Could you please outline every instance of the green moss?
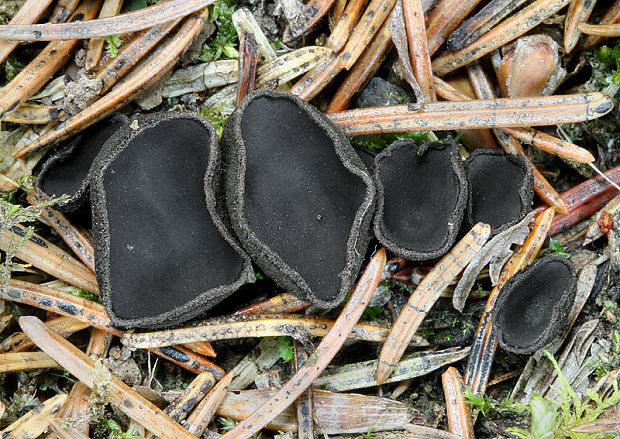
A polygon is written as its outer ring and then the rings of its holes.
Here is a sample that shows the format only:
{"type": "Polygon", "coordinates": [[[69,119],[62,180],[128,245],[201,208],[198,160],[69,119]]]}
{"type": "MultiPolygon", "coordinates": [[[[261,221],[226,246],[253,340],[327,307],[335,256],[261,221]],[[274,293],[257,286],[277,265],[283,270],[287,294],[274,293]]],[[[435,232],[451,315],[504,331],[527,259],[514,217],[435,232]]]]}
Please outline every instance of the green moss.
{"type": "Polygon", "coordinates": [[[221,137],[223,129],[228,117],[222,114],[220,108],[207,108],[205,107],[200,110],[199,114],[209,120],[216,130],[219,139],[221,137]]]}
{"type": "Polygon", "coordinates": [[[107,55],[111,58],[115,58],[118,56],[120,45],[121,47],[122,41],[119,35],[116,35],[105,37],[105,46],[107,55]]]}
{"type": "Polygon", "coordinates": [[[394,133],[373,135],[371,136],[365,136],[353,139],[352,142],[357,145],[365,147],[374,152],[378,152],[397,140],[406,139],[410,139],[417,143],[422,143],[428,139],[429,133],[428,131],[420,131],[418,132],[394,133]]]}
{"type": "Polygon", "coordinates": [[[5,78],[7,82],[12,81],[21,71],[24,67],[23,63],[21,63],[15,56],[11,55],[3,62],[4,68],[5,78]]]}
{"type": "Polygon", "coordinates": [[[237,49],[238,37],[232,19],[232,15],[235,10],[235,4],[233,0],[217,0],[210,8],[210,20],[217,26],[217,33],[205,45],[199,58],[200,61],[207,62],[218,60],[222,58],[234,59],[239,57],[239,53],[237,49]]]}
{"type": "Polygon", "coordinates": [[[292,343],[291,338],[286,336],[282,336],[277,338],[277,342],[276,346],[278,350],[280,357],[285,362],[289,362],[293,360],[294,356],[293,344],[292,343]]]}

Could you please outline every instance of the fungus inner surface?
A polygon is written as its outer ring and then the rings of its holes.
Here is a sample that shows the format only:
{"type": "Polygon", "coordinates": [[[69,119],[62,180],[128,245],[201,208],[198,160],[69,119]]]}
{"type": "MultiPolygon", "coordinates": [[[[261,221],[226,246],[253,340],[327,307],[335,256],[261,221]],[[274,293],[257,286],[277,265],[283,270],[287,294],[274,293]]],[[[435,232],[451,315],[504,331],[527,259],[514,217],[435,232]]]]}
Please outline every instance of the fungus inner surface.
{"type": "Polygon", "coordinates": [[[363,200],[366,189],[361,179],[345,168],[335,149],[334,142],[321,127],[293,102],[284,99],[261,96],[251,101],[246,108],[241,123],[241,129],[246,151],[245,191],[244,198],[245,216],[249,226],[259,240],[278,254],[286,264],[299,273],[319,298],[329,300],[339,292],[341,281],[339,275],[346,267],[348,238],[357,212],[363,200]]]}
{"type": "Polygon", "coordinates": [[[60,159],[47,169],[46,174],[43,180],[41,189],[48,195],[57,196],[75,194],[80,188],[83,181],[87,176],[94,158],[98,154],[106,140],[120,128],[123,124],[123,120],[119,118],[112,118],[112,119],[101,122],[80,135],[74,150],[70,151],[68,155],[60,159]]]}
{"type": "Polygon", "coordinates": [[[207,210],[204,187],[204,178],[209,156],[208,131],[196,121],[179,119],[173,120],[167,119],[136,135],[109,165],[103,175],[110,238],[109,253],[111,301],[115,312],[120,318],[138,318],[158,315],[185,304],[206,291],[236,281],[243,268],[243,260],[220,234],[207,210]]]}
{"type": "Polygon", "coordinates": [[[387,237],[404,247],[421,252],[437,250],[448,240],[448,224],[455,211],[458,200],[459,183],[452,167],[449,147],[438,149],[430,147],[421,157],[417,155],[417,146],[412,144],[402,146],[380,159],[377,171],[384,191],[383,224],[382,228],[387,237]]]}
{"type": "Polygon", "coordinates": [[[564,294],[571,286],[571,272],[565,264],[557,261],[550,261],[536,267],[523,278],[514,284],[509,296],[503,305],[502,313],[503,319],[502,336],[507,344],[519,347],[526,347],[536,342],[551,322],[553,310],[564,294]]]}
{"type": "Polygon", "coordinates": [[[502,155],[482,154],[467,164],[472,198],[471,203],[472,207],[471,212],[473,225],[480,221],[485,222],[495,229],[519,219],[522,214],[523,204],[520,191],[526,177],[525,170],[502,155]]]}

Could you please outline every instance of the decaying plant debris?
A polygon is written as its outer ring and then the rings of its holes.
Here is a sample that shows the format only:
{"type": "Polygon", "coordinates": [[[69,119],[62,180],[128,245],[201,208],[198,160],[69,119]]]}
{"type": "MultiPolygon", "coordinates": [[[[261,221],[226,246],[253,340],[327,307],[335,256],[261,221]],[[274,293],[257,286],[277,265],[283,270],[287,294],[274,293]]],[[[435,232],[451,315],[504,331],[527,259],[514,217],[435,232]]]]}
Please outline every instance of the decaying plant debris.
{"type": "MultiPolygon", "coordinates": [[[[0,0],[0,435],[4,438],[168,438],[281,439],[322,437],[372,439],[512,437],[527,438],[616,438],[620,431],[620,113],[616,105],[620,81],[620,0],[261,0],[0,0]],[[437,259],[413,262],[388,252],[372,240],[358,276],[343,304],[324,311],[280,288],[258,268],[239,291],[200,317],[176,326],[125,331],[114,326],[99,296],[89,208],[74,212],[59,211],[69,198],[50,197],[33,184],[44,157],[80,133],[87,137],[94,124],[120,112],[138,133],[142,116],[155,111],[192,111],[209,120],[219,137],[233,110],[253,91],[290,92],[319,109],[345,134],[371,169],[375,155],[398,139],[415,149],[426,141],[452,143],[463,161],[477,148],[501,149],[531,169],[536,197],[520,218],[498,232],[487,224],[450,224],[459,238],[437,259]],[[493,315],[505,284],[514,285],[525,267],[549,256],[568,259],[576,274],[573,302],[564,305],[551,342],[530,356],[511,354],[498,346],[493,315]]],[[[326,223],[326,212],[316,212],[309,220],[326,223]]],[[[169,163],[183,167],[181,150],[169,163]]],[[[404,179],[397,189],[411,193],[404,179]]],[[[509,310],[519,320],[524,310],[509,310]]]]}

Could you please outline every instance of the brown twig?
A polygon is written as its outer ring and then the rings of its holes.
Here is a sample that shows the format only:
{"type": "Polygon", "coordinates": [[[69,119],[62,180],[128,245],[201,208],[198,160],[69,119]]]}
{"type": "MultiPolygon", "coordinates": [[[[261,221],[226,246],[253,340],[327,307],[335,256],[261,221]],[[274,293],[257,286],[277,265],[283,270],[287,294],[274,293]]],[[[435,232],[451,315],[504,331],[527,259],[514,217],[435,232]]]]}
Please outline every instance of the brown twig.
{"type": "MultiPolygon", "coordinates": [[[[145,62],[140,68],[136,68],[125,78],[124,82],[102,97],[91,106],[60,124],[53,129],[13,154],[15,158],[34,153],[52,143],[61,141],[69,137],[103,119],[130,102],[129,97],[155,83],[171,69],[178,57],[190,46],[194,39],[201,31],[209,14],[206,9],[202,14],[189,17],[177,32],[166,43],[161,45],[145,62]]],[[[164,3],[156,6],[171,4],[164,3]]]]}
{"type": "Polygon", "coordinates": [[[326,114],[345,110],[355,94],[362,90],[365,85],[375,74],[379,69],[389,53],[391,46],[390,21],[386,20],[371,42],[342,82],[332,98],[326,110],[326,114]]]}
{"type": "Polygon", "coordinates": [[[474,439],[474,433],[471,415],[469,407],[466,403],[462,393],[463,383],[461,376],[457,369],[453,367],[449,367],[442,375],[442,382],[446,405],[446,415],[448,423],[448,430],[452,433],[466,439],[474,439]]]}
{"type": "Polygon", "coordinates": [[[310,0],[305,6],[303,15],[305,19],[302,26],[294,27],[296,28],[287,27],[284,32],[282,41],[287,44],[298,38],[307,32],[327,13],[334,2],[334,0],[310,0]]]}
{"type": "MultiPolygon", "coordinates": [[[[620,0],[616,0],[613,4],[603,16],[599,21],[600,25],[614,24],[620,22],[620,0]]],[[[585,41],[584,46],[587,49],[599,44],[605,39],[604,37],[592,36],[588,36],[585,41]]]]}
{"type": "Polygon", "coordinates": [[[223,400],[227,393],[230,385],[235,375],[233,370],[224,376],[199,403],[188,417],[185,426],[189,433],[197,437],[201,437],[208,427],[217,409],[223,400]]]}
{"type": "MultiPolygon", "coordinates": [[[[63,214],[50,208],[45,208],[41,210],[41,215],[46,221],[59,235],[63,240],[89,269],[94,273],[95,271],[94,250],[90,241],[82,232],[73,226],[63,214]]],[[[28,194],[27,199],[30,204],[35,205],[48,198],[45,194],[36,189],[28,194]]]]}
{"type": "Polygon", "coordinates": [[[598,92],[580,94],[523,98],[506,98],[460,102],[434,102],[417,111],[410,111],[407,105],[365,108],[328,114],[330,118],[349,136],[417,131],[517,127],[524,127],[578,122],[598,118],[610,112],[613,107],[613,101],[608,95],[598,92]]]}
{"type": "Polygon", "coordinates": [[[490,236],[490,225],[478,223],[440,260],[414,291],[393,325],[381,350],[377,371],[377,384],[383,383],[389,376],[405,351],[411,338],[428,312],[440,296],[442,291],[449,285],[483,246],[490,236]]]}
{"type": "Polygon", "coordinates": [[[343,68],[349,69],[353,66],[380,28],[383,23],[389,16],[397,0],[371,0],[364,13],[355,27],[348,41],[341,54],[340,61],[343,68]]]}
{"type": "Polygon", "coordinates": [[[168,0],[168,1],[117,16],[93,20],[94,15],[84,19],[88,21],[53,24],[17,25],[10,25],[0,26],[0,39],[19,41],[37,41],[74,40],[105,37],[139,31],[181,18],[203,9],[215,0],[168,0]]]}
{"type": "Polygon", "coordinates": [[[567,53],[571,52],[578,43],[580,32],[577,25],[582,22],[586,22],[589,18],[592,11],[596,3],[596,0],[573,0],[570,4],[565,20],[564,37],[564,48],[567,53]]]}
{"type": "MultiPolygon", "coordinates": [[[[122,343],[133,348],[148,348],[175,345],[197,341],[210,341],[251,337],[269,337],[290,335],[291,331],[302,331],[311,336],[325,336],[331,331],[337,321],[323,317],[299,315],[247,315],[243,316],[236,316],[213,318],[197,326],[143,333],[127,333],[121,338],[122,343]]],[[[379,342],[385,341],[388,332],[388,328],[379,324],[362,322],[354,325],[349,335],[351,339],[379,342]]]]}
{"type": "Polygon", "coordinates": [[[497,343],[492,333],[491,315],[501,289],[512,276],[535,259],[547,236],[556,210],[551,207],[536,218],[531,231],[526,238],[522,246],[517,249],[503,267],[498,282],[494,287],[487,301],[477,329],[471,351],[466,368],[465,379],[466,386],[476,395],[484,394],[489,378],[497,343]]]}
{"type": "Polygon", "coordinates": [[[507,19],[482,36],[471,44],[463,49],[445,54],[435,59],[432,64],[434,73],[438,76],[442,76],[476,60],[524,34],[548,18],[567,5],[572,0],[536,0],[516,14],[507,19]]]}
{"type": "MultiPolygon", "coordinates": [[[[85,69],[89,72],[95,69],[100,60],[104,48],[105,40],[92,38],[88,43],[88,44],[85,62],[85,69]]],[[[101,19],[115,16],[119,14],[121,10],[123,2],[122,0],[104,0],[104,1],[99,14],[99,18],[101,19]]]]}
{"type": "Polygon", "coordinates": [[[361,15],[365,0],[351,0],[346,3],[346,7],[344,10],[326,43],[326,46],[333,49],[335,53],[339,53],[343,49],[361,15]]]}
{"type": "MultiPolygon", "coordinates": [[[[181,426],[173,421],[164,413],[154,405],[138,394],[114,375],[110,374],[108,393],[109,400],[128,416],[155,434],[161,437],[175,437],[187,439],[195,439],[189,434],[181,426]]],[[[20,318],[19,323],[25,333],[41,348],[78,379],[92,389],[94,385],[94,378],[95,364],[90,358],[73,345],[58,335],[52,332],[38,319],[32,316],[25,316],[20,318]]]]}
{"type": "Polygon", "coordinates": [[[405,24],[408,42],[409,54],[414,75],[419,86],[425,102],[436,101],[436,95],[433,86],[433,77],[429,49],[427,45],[427,35],[424,17],[424,13],[421,0],[403,0],[403,8],[405,24]]]}
{"type": "MultiPolygon", "coordinates": [[[[52,2],[52,0],[27,0],[8,23],[11,24],[30,24],[35,23],[47,9],[47,8],[52,2]]],[[[4,61],[9,54],[20,44],[15,41],[0,41],[0,62],[4,61]]]]}
{"type": "MultiPolygon", "coordinates": [[[[0,90],[0,119],[10,112],[18,107],[37,92],[69,59],[78,42],[72,39],[71,41],[50,42],[25,68],[0,90]]],[[[99,2],[83,2],[69,20],[79,19],[88,20],[94,17],[98,11],[99,2]]],[[[8,26],[0,26],[0,33],[8,26]]]]}
{"type": "Polygon", "coordinates": [[[255,84],[257,64],[258,64],[260,57],[260,47],[251,33],[247,32],[242,32],[240,36],[240,49],[237,90],[237,104],[240,104],[242,100],[254,90],[255,84]]]}
{"type": "Polygon", "coordinates": [[[427,22],[428,48],[430,55],[434,54],[453,31],[478,4],[481,0],[443,0],[432,11],[429,15],[427,22]]]}
{"type": "Polygon", "coordinates": [[[244,439],[259,431],[282,411],[289,406],[311,385],[313,380],[324,370],[338,351],[361,316],[379,282],[386,259],[386,253],[384,249],[380,249],[371,259],[362,276],[352,293],[350,298],[329,333],[325,336],[308,361],[301,367],[296,372],[284,386],[250,416],[224,435],[221,439],[244,439]]]}

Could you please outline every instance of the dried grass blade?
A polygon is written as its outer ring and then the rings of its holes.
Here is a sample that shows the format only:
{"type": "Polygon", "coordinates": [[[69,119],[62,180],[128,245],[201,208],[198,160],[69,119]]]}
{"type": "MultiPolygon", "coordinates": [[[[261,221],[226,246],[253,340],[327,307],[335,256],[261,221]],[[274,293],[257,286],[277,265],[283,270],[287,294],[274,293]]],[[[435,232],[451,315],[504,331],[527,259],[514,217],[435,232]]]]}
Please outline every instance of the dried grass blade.
{"type": "MultiPolygon", "coordinates": [[[[471,349],[467,348],[453,348],[432,352],[418,352],[413,356],[404,358],[400,360],[385,383],[401,382],[410,379],[425,375],[430,372],[465,358],[471,349]]],[[[378,360],[369,361],[331,368],[314,381],[313,386],[335,392],[347,391],[377,386],[376,373],[378,360]]]]}
{"type": "Polygon", "coordinates": [[[379,357],[376,375],[378,385],[387,380],[405,351],[409,342],[424,318],[444,290],[457,276],[483,246],[490,236],[490,225],[478,223],[441,259],[425,277],[410,297],[407,303],[395,321],[382,347],[379,357]]]}
{"type": "MultiPolygon", "coordinates": [[[[121,340],[124,345],[134,348],[148,348],[182,344],[197,341],[209,341],[250,337],[269,337],[290,335],[293,328],[303,331],[312,336],[325,336],[337,323],[331,319],[313,316],[295,315],[241,315],[227,317],[213,318],[197,326],[144,333],[129,333],[124,335],[121,340]]],[[[378,324],[361,322],[353,326],[349,338],[353,339],[380,342],[384,341],[388,331],[387,327],[378,324]]]]}
{"type": "Polygon", "coordinates": [[[512,276],[536,258],[548,234],[555,212],[555,208],[548,208],[543,214],[538,216],[534,222],[532,229],[521,247],[516,250],[504,266],[498,283],[493,289],[486,304],[478,326],[466,368],[465,381],[466,386],[476,395],[484,394],[489,378],[497,343],[492,333],[491,315],[501,289],[512,276]]]}
{"type": "Polygon", "coordinates": [[[330,331],[323,339],[308,361],[292,376],[286,384],[247,418],[231,430],[221,437],[225,439],[245,439],[259,431],[281,412],[292,404],[312,383],[315,378],[324,370],[343,344],[356,323],[360,318],[380,280],[382,271],[386,261],[386,254],[385,249],[379,249],[371,259],[347,303],[330,331]]]}
{"type": "Polygon", "coordinates": [[[572,0],[536,0],[514,15],[504,21],[485,34],[468,46],[455,52],[450,52],[437,58],[433,62],[433,70],[437,76],[442,76],[456,69],[474,61],[524,34],[566,6],[572,0]]]}
{"type": "Polygon", "coordinates": [[[228,392],[231,382],[235,375],[235,371],[231,371],[224,376],[209,392],[198,404],[189,416],[184,424],[189,433],[197,437],[201,437],[208,427],[211,422],[216,411],[228,392]]]}
{"type": "MultiPolygon", "coordinates": [[[[26,0],[8,24],[15,25],[26,25],[34,23],[42,16],[52,2],[52,0],[26,0]]],[[[9,54],[17,47],[18,42],[0,41],[0,62],[4,61],[9,54]]]]}
{"type": "MultiPolygon", "coordinates": [[[[373,431],[382,431],[402,428],[413,416],[412,410],[405,404],[390,399],[364,395],[341,393],[333,393],[321,390],[315,389],[313,397],[315,420],[325,434],[364,433],[373,426],[373,431]]],[[[276,395],[276,390],[270,389],[248,390],[236,392],[229,392],[217,411],[217,415],[239,420],[246,418],[259,409],[262,404],[276,395]]],[[[273,418],[266,427],[275,430],[297,432],[297,425],[295,411],[290,407],[282,411],[271,414],[273,418]]]]}
{"type": "Polygon", "coordinates": [[[610,112],[613,107],[613,100],[608,96],[598,92],[581,94],[511,99],[507,98],[453,102],[433,102],[426,105],[421,110],[409,111],[408,106],[404,105],[358,109],[329,114],[330,118],[344,130],[345,134],[352,136],[371,134],[392,133],[415,131],[517,127],[523,127],[578,122],[598,118],[610,112]]]}
{"type": "Polygon", "coordinates": [[[8,353],[0,354],[0,373],[23,371],[38,369],[60,368],[60,367],[50,356],[43,352],[22,352],[18,353],[8,353]]]}
{"type": "Polygon", "coordinates": [[[442,375],[442,382],[446,405],[446,415],[448,422],[448,428],[450,432],[467,439],[474,439],[474,433],[471,414],[463,396],[462,390],[464,386],[460,373],[453,367],[449,367],[442,375]]]}
{"type": "MultiPolygon", "coordinates": [[[[175,437],[189,439],[195,438],[188,433],[178,424],[173,421],[164,413],[144,398],[136,393],[119,379],[110,374],[109,398],[116,406],[128,416],[155,434],[161,437],[175,437]]],[[[91,359],[73,345],[58,335],[52,332],[36,317],[26,316],[20,318],[19,324],[32,340],[78,379],[92,389],[94,382],[93,376],[95,369],[95,364],[91,359]]]]}
{"type": "Polygon", "coordinates": [[[50,421],[58,411],[60,411],[68,395],[64,394],[59,394],[47,400],[40,406],[30,411],[2,431],[1,435],[3,439],[35,438],[41,435],[48,427],[50,421]]]}
{"type": "Polygon", "coordinates": [[[191,44],[202,29],[208,16],[208,11],[203,14],[189,17],[175,35],[170,38],[165,44],[160,45],[153,55],[146,59],[143,65],[136,69],[124,79],[124,81],[83,111],[57,126],[51,131],[38,138],[15,153],[15,158],[34,153],[51,144],[65,139],[103,119],[131,101],[130,97],[140,90],[145,89],[159,80],[173,67],[176,60],[191,44]]]}
{"type": "Polygon", "coordinates": [[[37,41],[74,40],[105,37],[139,31],[181,18],[203,9],[215,0],[170,0],[118,16],[92,20],[93,16],[81,22],[72,22],[55,24],[9,25],[0,26],[0,39],[19,41],[37,41]]]}

